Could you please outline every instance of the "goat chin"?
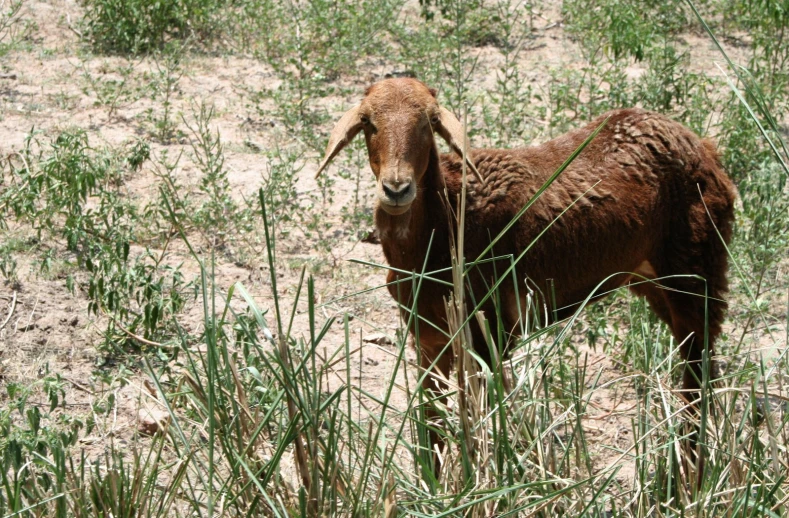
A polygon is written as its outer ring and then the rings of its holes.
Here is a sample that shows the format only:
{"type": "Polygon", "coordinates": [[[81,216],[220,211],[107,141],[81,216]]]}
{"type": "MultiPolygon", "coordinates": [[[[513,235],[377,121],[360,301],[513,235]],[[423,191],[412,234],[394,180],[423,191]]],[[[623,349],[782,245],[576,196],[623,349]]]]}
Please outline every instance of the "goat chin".
{"type": "Polygon", "coordinates": [[[404,205],[390,205],[383,202],[379,202],[379,207],[387,213],[392,216],[399,216],[404,214],[411,209],[411,203],[404,205]]]}

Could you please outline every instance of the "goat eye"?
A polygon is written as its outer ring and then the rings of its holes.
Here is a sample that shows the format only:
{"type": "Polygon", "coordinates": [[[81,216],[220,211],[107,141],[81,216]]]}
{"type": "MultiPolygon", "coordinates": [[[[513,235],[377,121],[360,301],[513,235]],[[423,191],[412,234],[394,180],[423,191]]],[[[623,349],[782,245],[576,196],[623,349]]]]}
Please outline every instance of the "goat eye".
{"type": "Polygon", "coordinates": [[[432,126],[436,126],[438,125],[440,121],[438,116],[433,116],[432,118],[431,116],[430,122],[432,126]]]}
{"type": "Polygon", "coordinates": [[[360,118],[361,123],[365,125],[368,125],[370,122],[369,118],[365,115],[362,115],[360,118]]]}

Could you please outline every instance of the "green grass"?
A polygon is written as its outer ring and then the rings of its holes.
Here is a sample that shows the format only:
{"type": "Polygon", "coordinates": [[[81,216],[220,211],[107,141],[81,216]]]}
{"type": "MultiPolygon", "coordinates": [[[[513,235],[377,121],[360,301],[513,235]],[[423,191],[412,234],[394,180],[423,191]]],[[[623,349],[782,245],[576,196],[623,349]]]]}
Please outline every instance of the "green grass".
{"type": "MultiPolygon", "coordinates": [[[[58,284],[87,306],[95,328],[97,360],[89,411],[78,412],[66,398],[69,377],[44,366],[35,378],[3,380],[0,414],[0,516],[635,516],[784,516],[789,495],[785,398],[789,284],[786,279],[789,214],[787,132],[789,3],[758,0],[718,0],[695,4],[568,0],[561,7],[567,31],[577,43],[578,66],[553,68],[545,85],[532,82],[526,65],[542,12],[531,2],[425,1],[416,11],[395,0],[272,2],[266,0],[149,2],[93,0],[83,2],[82,36],[94,52],[118,55],[103,74],[81,62],[76,68],[82,93],[107,115],[101,122],[129,124],[137,136],[120,144],[103,143],[91,128],[69,127],[31,132],[23,145],[0,158],[0,271],[4,288],[15,296],[40,277],[58,284]],[[735,236],[730,248],[731,305],[718,353],[729,365],[700,417],[708,459],[705,479],[698,489],[689,481],[679,452],[687,417],[675,388],[679,378],[678,343],[642,302],[621,292],[559,324],[526,333],[503,368],[480,368],[466,346],[465,322],[476,315],[463,309],[463,277],[476,258],[455,256],[455,288],[450,305],[451,346],[462,360],[450,380],[449,406],[424,391],[411,361],[405,323],[390,339],[391,368],[372,390],[361,381],[366,347],[355,331],[373,294],[353,286],[324,298],[324,285],[340,277],[335,247],[362,238],[371,226],[365,151],[357,144],[339,162],[340,180],[328,176],[306,193],[298,180],[325,145],[325,129],[369,80],[369,69],[414,73],[439,89],[441,102],[458,111],[469,105],[469,134],[482,145],[513,146],[559,134],[609,109],[635,104],[666,113],[719,142],[726,167],[740,190],[735,236]],[[253,57],[275,81],[243,85],[247,113],[271,123],[254,146],[267,163],[257,194],[242,200],[231,191],[233,150],[217,127],[223,114],[209,102],[185,103],[180,90],[191,64],[209,54],[253,57]],[[136,379],[149,382],[138,403],[169,414],[168,423],[152,438],[136,433],[124,446],[110,434],[118,391],[136,379]],[[710,72],[681,40],[689,36],[740,38],[748,34],[745,66],[721,65],[726,77],[710,72]],[[427,440],[430,429],[445,435],[444,470],[435,477],[427,440]],[[348,202],[336,218],[349,232],[338,237],[324,211],[343,195],[348,202]],[[228,283],[217,271],[229,263],[246,270],[249,280],[228,283]],[[129,187],[143,175],[152,182],[145,197],[129,187]],[[83,440],[105,436],[102,452],[86,449],[83,440]],[[425,409],[436,405],[442,423],[428,422],[425,409]],[[143,100],[149,104],[129,119],[121,115],[143,100]],[[492,66],[479,57],[481,48],[499,57],[492,66]],[[283,285],[282,273],[296,269],[296,282],[283,285]],[[193,183],[184,182],[182,170],[196,170],[193,183]],[[477,81],[491,73],[490,89],[477,81]]],[[[6,35],[19,15],[13,2],[0,19],[0,52],[17,52],[6,35]]],[[[355,274],[384,276],[385,267],[365,260],[355,274]]],[[[413,281],[417,287],[430,272],[416,272],[413,281]]]]}

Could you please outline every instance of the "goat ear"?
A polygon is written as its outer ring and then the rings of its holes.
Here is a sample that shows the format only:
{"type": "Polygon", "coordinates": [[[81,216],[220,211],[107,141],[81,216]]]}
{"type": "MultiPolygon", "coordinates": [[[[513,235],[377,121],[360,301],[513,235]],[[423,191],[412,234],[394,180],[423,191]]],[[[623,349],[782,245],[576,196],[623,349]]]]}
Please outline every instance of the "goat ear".
{"type": "MultiPolygon", "coordinates": [[[[470,151],[470,144],[465,135],[463,127],[456,117],[448,110],[443,107],[439,107],[439,123],[436,129],[441,137],[447,142],[454,152],[463,158],[464,142],[466,151],[470,151]]],[[[475,166],[467,155],[466,163],[482,184],[486,183],[475,166]]]]}
{"type": "Polygon", "coordinates": [[[363,128],[358,114],[360,105],[357,105],[344,114],[332,130],[324,157],[316,173],[315,177],[317,178],[333,159],[359,132],[363,128]]]}

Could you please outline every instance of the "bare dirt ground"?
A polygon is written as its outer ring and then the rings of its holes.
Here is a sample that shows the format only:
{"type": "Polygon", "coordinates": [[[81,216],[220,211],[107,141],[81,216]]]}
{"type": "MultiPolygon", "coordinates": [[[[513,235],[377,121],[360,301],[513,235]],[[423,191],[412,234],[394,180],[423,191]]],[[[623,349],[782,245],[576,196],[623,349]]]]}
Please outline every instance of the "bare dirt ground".
{"type": "MultiPolygon", "coordinates": [[[[32,128],[51,138],[63,129],[77,127],[87,129],[91,144],[120,146],[149,131],[146,111],[161,109],[147,97],[121,100],[111,113],[88,80],[120,80],[119,67],[134,65],[129,81],[142,84],[156,68],[151,61],[89,55],[70,26],[80,15],[79,3],[69,0],[27,1],[22,17],[34,23],[30,39],[0,65],[7,77],[0,79],[0,155],[6,157],[22,147],[32,128]]],[[[86,297],[78,290],[72,295],[66,287],[65,275],[38,276],[32,257],[19,254],[19,283],[0,286],[0,322],[9,317],[0,331],[0,384],[37,379],[49,372],[59,372],[66,381],[65,396],[71,413],[90,412],[92,405],[114,391],[116,408],[82,444],[96,452],[111,441],[130,441],[136,436],[138,408],[153,403],[144,382],[148,377],[139,369],[121,374],[129,383],[106,385],[96,373],[118,368],[96,349],[104,323],[101,317],[88,314],[86,297]]],[[[251,57],[190,55],[173,96],[174,113],[188,119],[194,103],[205,102],[217,109],[212,125],[222,136],[231,185],[237,199],[254,197],[268,168],[266,156],[256,150],[274,144],[284,129],[262,118],[249,101],[249,92],[265,91],[278,81],[266,65],[251,57]]],[[[348,262],[350,258],[376,263],[385,262],[379,246],[356,240],[357,229],[348,228],[341,218],[341,208],[351,202],[353,181],[337,177],[332,204],[315,204],[310,208],[332,223],[327,231],[333,248],[327,253],[296,230],[279,241],[278,283],[286,305],[291,304],[303,266],[315,276],[319,302],[325,303],[384,283],[384,271],[348,262]]],[[[632,423],[637,400],[631,378],[632,370],[602,352],[577,343],[581,354],[589,354],[587,380],[604,389],[597,389],[584,422],[596,469],[603,469],[618,459],[612,450],[628,450],[632,445],[632,423]]],[[[551,67],[580,67],[578,48],[564,33],[558,7],[546,8],[529,51],[523,53],[520,67],[538,88],[549,80],[551,67]]],[[[347,313],[353,316],[351,331],[357,343],[379,332],[393,338],[401,324],[393,301],[383,288],[322,306],[322,319],[347,313]]],[[[248,257],[236,264],[220,256],[215,270],[217,285],[226,292],[234,282],[242,282],[264,310],[272,301],[267,261],[261,257],[248,257]]],[[[373,394],[380,392],[395,368],[394,347],[387,339],[379,344],[366,343],[353,359],[354,381],[373,394]]],[[[719,58],[706,37],[689,34],[686,39],[696,63],[710,64],[705,73],[720,75],[712,63],[719,58]]],[[[500,57],[496,48],[482,46],[475,87],[482,89],[496,81],[492,71],[500,57]]],[[[149,200],[155,196],[152,170],[146,168],[125,182],[127,195],[149,200]]],[[[297,184],[298,195],[311,205],[309,194],[319,189],[313,177],[320,157],[306,156],[297,184]]],[[[369,65],[357,87],[358,95],[370,83],[393,71],[391,64],[369,65]]],[[[152,143],[152,156],[191,152],[183,139],[167,145],[152,143]]],[[[202,308],[199,299],[187,307],[188,318],[181,319],[195,331],[202,327],[202,308]]],[[[195,276],[199,271],[184,246],[174,250],[170,260],[183,261],[186,272],[195,276]]],[[[195,185],[198,172],[186,161],[174,173],[185,186],[195,185]]],[[[296,335],[307,335],[308,327],[303,296],[295,325],[296,335]]],[[[344,341],[343,325],[335,324],[324,342],[339,347],[344,341]]],[[[363,203],[371,207],[372,181],[365,171],[362,187],[363,203]]],[[[337,116],[356,99],[334,99],[328,109],[337,116]]],[[[634,472],[623,468],[617,477],[626,486],[634,472]]],[[[10,228],[6,234],[31,238],[29,230],[10,228]]],[[[398,391],[392,404],[403,407],[406,395],[398,391]]],[[[236,310],[245,308],[242,299],[235,298],[236,310]]],[[[630,72],[636,76],[641,72],[635,65],[630,72]]],[[[414,352],[408,349],[408,360],[414,361],[414,352]]],[[[330,125],[320,129],[327,136],[330,125]]]]}

